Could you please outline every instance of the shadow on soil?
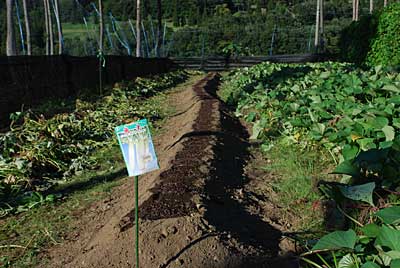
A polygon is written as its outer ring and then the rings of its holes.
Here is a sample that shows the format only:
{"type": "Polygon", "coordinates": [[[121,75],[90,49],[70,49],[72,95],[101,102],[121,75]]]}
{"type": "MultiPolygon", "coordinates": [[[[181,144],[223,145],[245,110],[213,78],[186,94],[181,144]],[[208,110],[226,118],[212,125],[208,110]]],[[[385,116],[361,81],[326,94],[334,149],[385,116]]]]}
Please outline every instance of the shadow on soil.
{"type": "Polygon", "coordinates": [[[48,190],[45,194],[63,194],[61,195],[71,194],[78,191],[81,191],[90,189],[102,183],[116,181],[124,178],[128,175],[127,174],[126,168],[121,168],[106,174],[94,176],[88,179],[83,181],[79,181],[72,183],[65,187],[56,189],[56,188],[48,190]]]}
{"type": "MultiPolygon", "coordinates": [[[[245,192],[239,201],[235,196],[234,192],[240,192],[243,187],[248,181],[244,174],[244,168],[249,157],[249,150],[250,144],[246,141],[248,138],[248,133],[239,121],[224,107],[221,112],[221,125],[224,135],[218,135],[212,174],[206,182],[205,189],[207,196],[204,201],[206,209],[205,218],[211,225],[215,226],[217,232],[226,234],[237,240],[243,247],[245,253],[249,245],[257,250],[250,251],[242,257],[240,261],[233,265],[226,264],[226,267],[232,267],[236,268],[245,267],[299,267],[289,257],[277,259],[279,251],[279,244],[281,237],[281,232],[262,220],[259,215],[253,214],[247,211],[246,206],[248,199],[245,192]]],[[[216,88],[212,89],[208,87],[208,93],[214,96],[216,88]]],[[[227,242],[229,237],[225,237],[227,242]]]]}

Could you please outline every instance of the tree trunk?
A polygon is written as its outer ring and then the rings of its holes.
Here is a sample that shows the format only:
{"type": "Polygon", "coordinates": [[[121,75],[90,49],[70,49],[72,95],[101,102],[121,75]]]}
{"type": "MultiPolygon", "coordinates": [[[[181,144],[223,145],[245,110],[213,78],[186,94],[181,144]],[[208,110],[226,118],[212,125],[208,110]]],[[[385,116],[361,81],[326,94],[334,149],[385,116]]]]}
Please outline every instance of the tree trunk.
{"type": "Polygon", "coordinates": [[[317,2],[316,20],[315,35],[315,39],[314,44],[316,49],[318,49],[319,43],[320,34],[319,36],[320,22],[320,0],[316,0],[317,2]]]}
{"type": "Polygon", "coordinates": [[[374,9],[374,5],[373,0],[370,0],[370,5],[369,10],[370,14],[372,14],[374,9]]]}
{"type": "Polygon", "coordinates": [[[102,95],[103,81],[102,68],[103,70],[103,46],[104,40],[103,42],[104,36],[104,28],[103,13],[103,9],[102,0],[100,0],[98,1],[99,7],[99,81],[100,95],[102,95]]]}
{"type": "Polygon", "coordinates": [[[355,0],[356,2],[356,6],[355,17],[355,21],[358,21],[359,19],[359,0],[355,0]]]}
{"type": "Polygon", "coordinates": [[[320,45],[321,49],[323,49],[324,43],[323,44],[324,36],[324,5],[323,0],[320,0],[320,35],[320,45]]]}
{"type": "Polygon", "coordinates": [[[26,32],[27,51],[27,55],[31,55],[32,54],[31,47],[31,34],[30,27],[29,14],[27,4],[27,0],[23,0],[24,17],[26,32]]]}
{"type": "Polygon", "coordinates": [[[157,45],[157,49],[156,53],[157,57],[160,57],[160,53],[162,44],[163,33],[162,18],[162,5],[161,0],[157,0],[157,4],[158,26],[158,30],[157,45]]]}
{"type": "Polygon", "coordinates": [[[141,24],[141,0],[137,0],[136,3],[137,3],[136,10],[136,57],[140,57],[141,55],[141,28],[140,30],[141,24]]]}
{"type": "Polygon", "coordinates": [[[388,3],[388,1],[386,0],[384,0],[384,7],[386,7],[388,3]]]}
{"type": "Polygon", "coordinates": [[[7,33],[6,50],[7,56],[13,56],[17,55],[16,44],[15,31],[14,27],[13,12],[14,0],[6,0],[7,18],[7,33]]]}
{"type": "Polygon", "coordinates": [[[48,24],[49,30],[50,48],[50,55],[54,55],[54,43],[53,28],[53,24],[52,20],[51,11],[50,0],[46,0],[47,4],[47,8],[48,24]]]}
{"type": "Polygon", "coordinates": [[[46,37],[45,36],[46,44],[45,48],[46,50],[46,55],[49,55],[49,47],[50,49],[49,42],[49,29],[48,14],[47,16],[48,12],[47,0],[43,0],[44,8],[45,25],[46,37]]]}
{"type": "Polygon", "coordinates": [[[104,34],[104,29],[103,12],[103,7],[102,0],[100,0],[98,1],[99,9],[99,52],[102,53],[103,53],[104,34]]]}
{"type": "Polygon", "coordinates": [[[355,17],[356,7],[356,0],[352,0],[352,7],[353,5],[352,12],[352,20],[355,21],[355,17]]]}
{"type": "Polygon", "coordinates": [[[63,45],[63,36],[62,25],[60,20],[59,5],[59,0],[54,0],[54,7],[56,19],[57,26],[58,32],[58,37],[59,47],[58,54],[61,55],[62,55],[64,50],[63,45]]]}

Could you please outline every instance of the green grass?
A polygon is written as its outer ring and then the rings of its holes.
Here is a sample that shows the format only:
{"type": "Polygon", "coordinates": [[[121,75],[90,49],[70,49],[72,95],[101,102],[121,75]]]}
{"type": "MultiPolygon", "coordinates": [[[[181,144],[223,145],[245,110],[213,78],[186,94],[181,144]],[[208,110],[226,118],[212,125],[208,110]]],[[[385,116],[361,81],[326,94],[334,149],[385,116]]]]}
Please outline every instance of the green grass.
{"type": "Polygon", "coordinates": [[[324,220],[319,206],[316,207],[321,196],[316,187],[319,181],[324,180],[326,181],[334,179],[328,174],[327,167],[331,167],[334,165],[333,161],[327,154],[322,152],[318,149],[303,149],[299,148],[295,145],[288,145],[283,142],[278,142],[271,150],[265,153],[266,157],[272,161],[264,168],[277,177],[271,183],[272,188],[277,195],[276,203],[282,208],[282,218],[290,222],[292,231],[317,230],[321,228],[324,220]]]}
{"type": "MultiPolygon", "coordinates": [[[[82,40],[88,36],[88,33],[85,24],[83,24],[63,23],[62,25],[63,29],[64,39],[73,39],[78,38],[82,40]]],[[[89,23],[88,21],[88,27],[91,35],[93,36],[93,33],[97,30],[94,30],[98,28],[97,24],[89,23]]]]}

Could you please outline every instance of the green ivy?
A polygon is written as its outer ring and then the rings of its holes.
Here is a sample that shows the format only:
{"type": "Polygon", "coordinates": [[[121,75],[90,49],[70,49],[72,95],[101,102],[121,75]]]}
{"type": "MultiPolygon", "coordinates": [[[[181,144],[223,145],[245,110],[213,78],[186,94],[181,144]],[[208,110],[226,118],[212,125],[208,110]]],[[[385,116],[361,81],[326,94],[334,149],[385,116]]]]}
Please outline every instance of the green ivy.
{"type": "Polygon", "coordinates": [[[376,37],[373,39],[370,52],[368,53],[367,62],[370,66],[378,65],[393,66],[400,65],[400,3],[394,3],[387,7],[384,11],[379,18],[377,33],[376,37]]]}

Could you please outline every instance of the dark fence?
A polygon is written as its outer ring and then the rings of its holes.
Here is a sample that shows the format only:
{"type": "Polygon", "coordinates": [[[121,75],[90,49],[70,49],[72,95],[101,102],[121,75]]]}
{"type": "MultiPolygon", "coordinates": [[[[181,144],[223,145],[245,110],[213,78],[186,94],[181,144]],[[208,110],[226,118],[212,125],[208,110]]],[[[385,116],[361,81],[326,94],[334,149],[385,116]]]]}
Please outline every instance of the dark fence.
{"type": "Polygon", "coordinates": [[[244,67],[249,67],[266,61],[280,63],[300,63],[313,62],[324,61],[330,58],[330,56],[322,54],[292,54],[288,55],[283,55],[261,56],[252,56],[230,57],[231,58],[223,57],[211,57],[203,58],[199,57],[185,58],[172,58],[175,64],[179,67],[187,69],[194,69],[208,71],[221,71],[229,69],[239,68],[244,67]]]}
{"type": "MultiPolygon", "coordinates": [[[[15,57],[0,57],[0,125],[4,125],[8,121],[10,112],[19,111],[23,105],[28,107],[42,103],[46,100],[54,98],[64,98],[75,95],[82,90],[86,89],[91,90],[99,90],[99,60],[95,57],[48,56],[35,56],[31,57],[19,56],[15,57]]],[[[122,56],[107,56],[103,73],[103,84],[109,84],[123,80],[129,80],[139,76],[144,76],[152,74],[167,72],[175,65],[169,59],[147,59],[122,56]]]]}

